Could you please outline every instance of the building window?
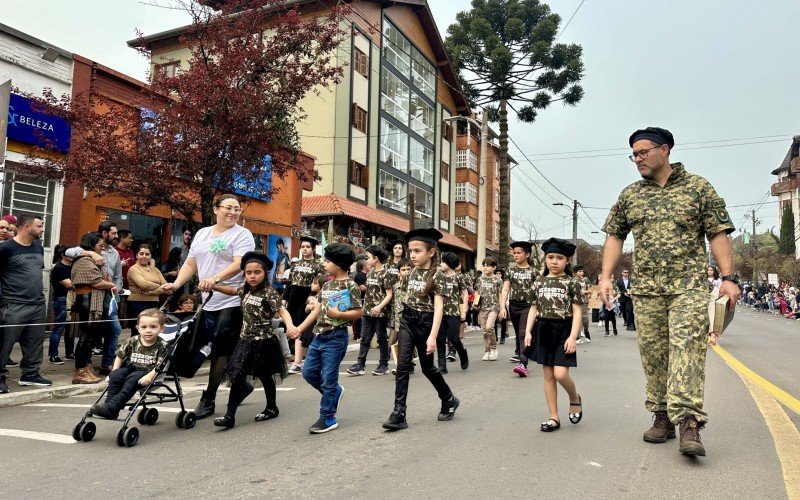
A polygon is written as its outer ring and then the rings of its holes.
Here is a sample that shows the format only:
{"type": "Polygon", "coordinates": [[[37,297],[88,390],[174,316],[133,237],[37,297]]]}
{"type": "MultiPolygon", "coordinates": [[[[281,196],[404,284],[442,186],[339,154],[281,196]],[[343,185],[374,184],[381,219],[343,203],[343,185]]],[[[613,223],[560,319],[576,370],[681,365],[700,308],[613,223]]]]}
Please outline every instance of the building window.
{"type": "Polygon", "coordinates": [[[156,65],[156,71],[159,75],[164,77],[171,78],[176,76],[180,70],[180,61],[172,61],[170,62],[156,65]]]}
{"type": "Polygon", "coordinates": [[[392,23],[388,21],[384,23],[383,36],[383,55],[385,60],[404,75],[409,75],[411,64],[410,55],[412,46],[409,41],[392,23]]]}
{"type": "Polygon", "coordinates": [[[499,212],[500,204],[500,192],[499,190],[495,190],[494,194],[495,198],[495,211],[498,212],[499,212]]]}
{"type": "Polygon", "coordinates": [[[442,180],[447,181],[449,181],[450,166],[445,162],[441,162],[441,174],[442,180]]]}
{"type": "Polygon", "coordinates": [[[478,159],[476,154],[470,150],[457,150],[457,168],[468,168],[474,171],[478,172],[478,159]]]}
{"type": "Polygon", "coordinates": [[[412,47],[411,53],[412,61],[412,80],[413,84],[432,100],[435,100],[436,72],[435,68],[417,49],[412,47]]]}
{"type": "Polygon", "coordinates": [[[350,166],[350,183],[358,186],[364,189],[368,189],[369,179],[369,170],[366,166],[359,163],[355,161],[351,161],[350,166]]]}
{"type": "Polygon", "coordinates": [[[500,226],[499,222],[494,222],[494,237],[493,239],[495,244],[499,243],[500,226]]]}
{"type": "Polygon", "coordinates": [[[472,203],[477,205],[477,186],[468,182],[463,183],[456,183],[456,201],[467,202],[472,203]]]}
{"type": "Polygon", "coordinates": [[[412,137],[411,142],[409,165],[409,172],[411,176],[429,186],[432,186],[433,182],[434,158],[434,151],[428,148],[412,137]]]}
{"type": "Polygon", "coordinates": [[[354,69],[360,74],[369,79],[368,72],[369,74],[369,59],[366,53],[357,48],[354,48],[354,69]]]}
{"type": "Polygon", "coordinates": [[[379,198],[379,204],[407,214],[407,183],[385,171],[380,171],[379,176],[379,184],[378,188],[379,198]]]}
{"type": "Polygon", "coordinates": [[[440,206],[440,219],[445,220],[449,220],[450,216],[449,209],[449,205],[446,203],[441,203],[440,206]]]}
{"type": "Polygon", "coordinates": [[[51,248],[52,232],[48,230],[52,220],[56,187],[58,182],[52,180],[36,179],[15,174],[13,170],[5,170],[4,187],[2,202],[2,213],[14,213],[27,212],[41,217],[45,226],[42,243],[45,248],[51,248]]]}
{"type": "Polygon", "coordinates": [[[434,108],[427,103],[424,99],[415,93],[412,93],[411,96],[409,109],[410,113],[412,130],[421,136],[430,143],[434,143],[434,122],[435,112],[434,108]]]}
{"type": "Polygon", "coordinates": [[[453,139],[453,128],[451,124],[449,122],[443,121],[441,131],[442,129],[442,138],[446,141],[452,141],[453,139]]]}
{"type": "Polygon", "coordinates": [[[419,187],[411,185],[411,190],[414,194],[414,203],[417,217],[421,215],[431,219],[433,218],[433,194],[419,187]]]}
{"type": "Polygon", "coordinates": [[[381,123],[380,161],[404,173],[408,171],[408,135],[399,128],[387,120],[382,118],[381,123]]]}
{"type": "Polygon", "coordinates": [[[353,106],[353,113],[352,119],[353,127],[363,133],[367,135],[368,127],[368,115],[366,111],[354,103],[353,106]]]}
{"type": "Polygon", "coordinates": [[[409,120],[409,87],[396,76],[385,68],[383,68],[381,82],[381,108],[391,116],[406,126],[409,120]]]}
{"type": "Polygon", "coordinates": [[[456,216],[455,221],[456,224],[464,228],[473,233],[477,233],[477,222],[474,218],[467,216],[456,216]]]}

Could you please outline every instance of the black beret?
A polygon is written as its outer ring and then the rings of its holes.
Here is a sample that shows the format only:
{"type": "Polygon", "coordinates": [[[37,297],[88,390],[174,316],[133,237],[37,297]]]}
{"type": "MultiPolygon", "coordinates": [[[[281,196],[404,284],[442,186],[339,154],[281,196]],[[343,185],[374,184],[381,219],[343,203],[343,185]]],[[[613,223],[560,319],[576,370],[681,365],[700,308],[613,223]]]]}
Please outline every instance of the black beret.
{"type": "Polygon", "coordinates": [[[356,256],[354,250],[348,245],[341,243],[332,243],[327,246],[324,251],[324,258],[332,262],[343,270],[349,270],[351,265],[355,262],[356,256]]]}
{"type": "Polygon", "coordinates": [[[375,245],[371,245],[365,250],[370,254],[376,257],[381,263],[385,262],[388,257],[388,253],[382,247],[375,245]]]}
{"type": "Polygon", "coordinates": [[[581,265],[576,265],[573,267],[573,271],[576,272],[583,270],[585,268],[581,265]]]}
{"type": "Polygon", "coordinates": [[[241,260],[240,266],[243,271],[247,264],[251,262],[256,262],[262,265],[268,273],[273,267],[273,261],[267,256],[262,253],[253,251],[249,251],[244,254],[241,260]]]}
{"type": "Polygon", "coordinates": [[[659,145],[667,144],[671,151],[674,145],[674,139],[672,134],[668,130],[658,127],[648,127],[646,128],[635,131],[629,138],[629,145],[632,147],[635,142],[639,140],[649,140],[659,145]]]}
{"type": "Polygon", "coordinates": [[[532,251],[533,243],[532,243],[528,241],[516,241],[511,243],[510,242],[509,248],[513,249],[517,247],[521,248],[525,251],[529,253],[533,252],[532,251]]]}
{"type": "Polygon", "coordinates": [[[444,252],[442,255],[442,260],[450,269],[455,270],[462,263],[456,254],[451,252],[444,252]]]}
{"type": "Polygon", "coordinates": [[[318,246],[320,242],[316,239],[310,236],[301,236],[299,239],[300,242],[309,242],[311,245],[313,250],[316,246],[318,246]]]}
{"type": "Polygon", "coordinates": [[[405,248],[406,247],[406,243],[402,240],[398,239],[393,242],[390,247],[391,248],[393,249],[393,247],[399,244],[405,248]]]}
{"type": "Polygon", "coordinates": [[[421,228],[419,229],[413,229],[405,234],[405,238],[406,242],[417,241],[421,241],[436,245],[443,236],[441,232],[434,228],[421,228]]]}
{"type": "Polygon", "coordinates": [[[557,238],[551,238],[542,243],[541,247],[544,254],[553,253],[560,254],[570,258],[575,252],[576,246],[569,241],[557,238]]]}

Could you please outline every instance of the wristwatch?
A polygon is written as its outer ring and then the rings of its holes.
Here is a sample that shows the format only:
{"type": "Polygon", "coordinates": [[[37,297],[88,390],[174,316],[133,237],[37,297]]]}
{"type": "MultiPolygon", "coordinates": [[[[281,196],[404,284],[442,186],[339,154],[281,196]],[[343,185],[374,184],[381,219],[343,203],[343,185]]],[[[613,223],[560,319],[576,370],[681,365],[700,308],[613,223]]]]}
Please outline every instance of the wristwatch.
{"type": "Polygon", "coordinates": [[[218,284],[221,280],[221,278],[219,274],[217,274],[212,277],[212,278],[215,284],[218,284]]]}
{"type": "Polygon", "coordinates": [[[734,274],[730,274],[732,275],[727,275],[721,276],[721,280],[724,281],[730,281],[736,284],[740,283],[739,282],[738,277],[734,274]]]}

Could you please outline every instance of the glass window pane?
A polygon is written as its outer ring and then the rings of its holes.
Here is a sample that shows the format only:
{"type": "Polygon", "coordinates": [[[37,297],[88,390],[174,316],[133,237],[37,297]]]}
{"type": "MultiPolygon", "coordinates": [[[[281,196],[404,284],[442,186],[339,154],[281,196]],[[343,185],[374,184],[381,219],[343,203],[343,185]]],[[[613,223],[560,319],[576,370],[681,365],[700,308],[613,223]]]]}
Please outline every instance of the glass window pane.
{"type": "Polygon", "coordinates": [[[382,68],[381,89],[381,108],[393,117],[402,123],[407,125],[409,118],[409,87],[401,81],[393,74],[385,68],[382,68]]]}
{"type": "Polygon", "coordinates": [[[430,186],[433,186],[433,173],[434,157],[433,150],[426,147],[417,140],[412,138],[411,141],[411,147],[409,163],[409,174],[416,179],[430,186]]]}
{"type": "Polygon", "coordinates": [[[410,71],[411,57],[410,59],[411,44],[401,32],[396,28],[389,21],[384,22],[383,53],[385,60],[397,69],[404,75],[409,75],[410,71]]]}
{"type": "Polygon", "coordinates": [[[386,119],[381,119],[380,161],[396,169],[406,173],[408,169],[408,134],[402,131],[386,119]]]}
{"type": "Polygon", "coordinates": [[[380,204],[401,212],[407,213],[407,183],[392,175],[385,171],[380,170],[378,191],[380,204]]]}
{"type": "Polygon", "coordinates": [[[423,98],[415,93],[412,93],[410,103],[411,127],[414,131],[423,137],[428,141],[434,143],[435,109],[428,104],[423,98]]]}
{"type": "Polygon", "coordinates": [[[412,83],[431,99],[435,99],[436,71],[434,67],[416,48],[412,48],[412,83]]]}

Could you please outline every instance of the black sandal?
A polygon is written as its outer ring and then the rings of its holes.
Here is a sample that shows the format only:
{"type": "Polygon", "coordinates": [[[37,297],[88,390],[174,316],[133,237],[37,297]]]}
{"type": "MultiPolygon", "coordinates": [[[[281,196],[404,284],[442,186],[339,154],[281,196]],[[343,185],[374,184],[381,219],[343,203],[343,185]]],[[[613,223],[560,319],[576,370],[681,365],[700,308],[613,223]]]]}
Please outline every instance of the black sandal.
{"type": "Polygon", "coordinates": [[[541,424],[540,430],[544,432],[552,432],[560,428],[560,421],[552,418],[547,421],[541,424]],[[550,423],[554,422],[555,424],[550,423]]]}
{"type": "Polygon", "coordinates": [[[263,412],[256,415],[255,420],[256,422],[268,420],[278,417],[279,412],[278,408],[271,409],[267,407],[263,412]]]}
{"type": "Polygon", "coordinates": [[[571,423],[576,424],[580,422],[582,418],[582,398],[579,394],[579,402],[575,403],[570,402],[569,405],[572,406],[577,406],[581,408],[581,411],[574,413],[569,413],[569,419],[571,423]]]}

